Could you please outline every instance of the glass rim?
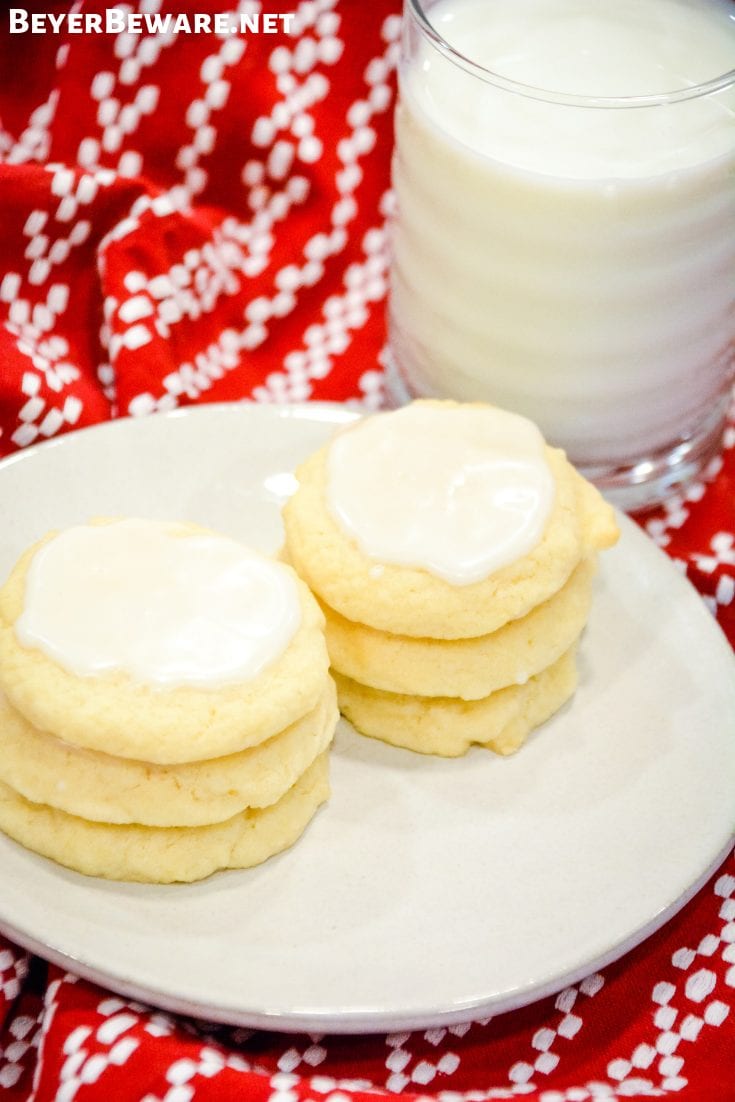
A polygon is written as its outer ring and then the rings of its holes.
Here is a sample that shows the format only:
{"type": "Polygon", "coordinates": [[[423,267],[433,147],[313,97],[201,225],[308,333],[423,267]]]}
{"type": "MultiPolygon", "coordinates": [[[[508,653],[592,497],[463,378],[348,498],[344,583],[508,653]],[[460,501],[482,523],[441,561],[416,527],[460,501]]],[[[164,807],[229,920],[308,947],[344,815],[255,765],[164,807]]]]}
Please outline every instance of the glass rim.
{"type": "Polygon", "coordinates": [[[420,30],[431,43],[436,48],[450,61],[470,74],[501,89],[517,93],[533,99],[572,106],[599,108],[640,108],[657,106],[694,99],[720,91],[735,84],[735,68],[701,83],[663,93],[626,96],[589,96],[573,93],[565,93],[524,83],[502,75],[472,60],[455,48],[443,37],[430,20],[425,10],[424,0],[406,0],[406,8],[413,15],[420,30]]]}

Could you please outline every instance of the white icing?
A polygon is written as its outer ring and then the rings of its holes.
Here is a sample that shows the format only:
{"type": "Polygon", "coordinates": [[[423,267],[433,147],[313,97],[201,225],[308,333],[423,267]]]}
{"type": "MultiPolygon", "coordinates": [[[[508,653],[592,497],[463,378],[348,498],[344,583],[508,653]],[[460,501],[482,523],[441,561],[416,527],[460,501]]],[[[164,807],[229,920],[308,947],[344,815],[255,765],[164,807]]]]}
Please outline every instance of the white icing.
{"type": "Polygon", "coordinates": [[[14,628],[21,645],[40,649],[59,665],[82,678],[119,670],[158,689],[184,685],[213,688],[230,683],[248,681],[281,655],[299,626],[301,615],[296,583],[286,568],[227,538],[209,534],[192,534],[179,524],[131,519],[107,524],[72,527],[54,538],[35,554],[27,575],[24,610],[14,628]]]}
{"type": "Polygon", "coordinates": [[[553,504],[555,482],[545,458],[543,438],[534,424],[522,417],[489,407],[437,407],[417,403],[395,412],[375,415],[339,432],[328,452],[327,503],[333,517],[367,557],[381,562],[422,568],[455,585],[473,584],[530,552],[541,538],[553,504]]]}

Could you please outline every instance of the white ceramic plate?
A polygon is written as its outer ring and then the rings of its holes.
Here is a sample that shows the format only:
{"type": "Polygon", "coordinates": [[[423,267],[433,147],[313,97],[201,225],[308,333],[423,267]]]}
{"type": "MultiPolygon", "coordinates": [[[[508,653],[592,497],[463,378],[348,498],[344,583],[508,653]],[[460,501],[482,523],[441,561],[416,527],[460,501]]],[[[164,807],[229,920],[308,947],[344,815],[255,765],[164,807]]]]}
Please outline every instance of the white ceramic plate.
{"type": "MultiPolygon", "coordinates": [[[[491,1015],[557,990],[633,947],[681,907],[722,859],[731,842],[735,785],[735,680],[732,653],[701,601],[658,549],[625,519],[619,547],[604,555],[593,612],[581,651],[581,684],[576,697],[511,760],[476,749],[460,760],[430,759],[360,738],[343,722],[333,752],[332,797],[293,849],[251,871],[222,873],[194,886],[150,887],[87,879],[56,866],[0,836],[0,928],[19,943],[121,993],[207,1019],[273,1029],[348,1032],[420,1027],[491,1015]]],[[[30,450],[0,465],[0,575],[4,576],[22,550],[48,529],[102,515],[134,515],[197,521],[271,551],[281,542],[279,503],[291,488],[293,468],[351,414],[336,405],[284,408],[245,405],[208,407],[91,429],[30,450]]]]}

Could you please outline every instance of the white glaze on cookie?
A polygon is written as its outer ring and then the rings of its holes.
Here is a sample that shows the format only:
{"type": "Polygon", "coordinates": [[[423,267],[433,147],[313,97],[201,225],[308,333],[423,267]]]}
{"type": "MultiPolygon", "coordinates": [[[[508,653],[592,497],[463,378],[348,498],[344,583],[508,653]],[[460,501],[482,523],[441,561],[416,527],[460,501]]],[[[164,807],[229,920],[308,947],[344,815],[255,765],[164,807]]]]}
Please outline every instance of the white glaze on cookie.
{"type": "Polygon", "coordinates": [[[422,568],[456,586],[473,584],[532,551],[542,537],[554,500],[554,480],[545,456],[543,438],[534,424],[523,417],[486,406],[442,407],[419,402],[395,412],[375,415],[338,433],[328,451],[327,504],[334,518],[368,558],[381,562],[422,568]]]}
{"type": "Polygon", "coordinates": [[[21,645],[41,650],[66,670],[84,678],[118,670],[158,689],[185,685],[209,688],[250,680],[283,653],[300,624],[300,604],[294,579],[286,568],[227,538],[164,522],[129,519],[106,524],[72,527],[54,538],[37,552],[28,571],[23,612],[14,628],[21,645]]]}

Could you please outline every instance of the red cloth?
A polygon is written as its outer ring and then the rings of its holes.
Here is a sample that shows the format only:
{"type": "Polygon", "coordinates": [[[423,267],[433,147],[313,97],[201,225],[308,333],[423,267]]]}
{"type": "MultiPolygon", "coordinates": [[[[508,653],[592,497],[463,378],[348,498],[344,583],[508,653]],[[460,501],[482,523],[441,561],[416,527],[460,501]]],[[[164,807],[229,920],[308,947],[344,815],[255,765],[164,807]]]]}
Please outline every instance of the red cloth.
{"type": "MultiPolygon", "coordinates": [[[[370,409],[381,403],[389,163],[399,0],[308,0],[295,3],[295,35],[233,37],[19,36],[0,38],[0,211],[0,453],[114,416],[251,395],[263,400],[357,399],[370,409]]],[[[206,1027],[140,1007],[30,957],[7,941],[0,941],[0,1087],[10,1101],[260,1099],[277,1102],[362,1100],[386,1092],[464,1102],[520,1096],[543,1102],[661,1096],[731,1102],[735,1095],[735,861],[732,857],[678,917],[623,960],[560,994],[483,1024],[380,1037],[294,1037],[206,1027]]],[[[645,522],[649,532],[681,564],[735,643],[735,426],[719,469],[645,522]]],[[[131,11],[221,12],[219,4],[137,0],[131,11]]],[[[103,4],[82,0],[73,9],[102,12],[103,4]]],[[[64,3],[34,9],[69,11],[64,3]]]]}

